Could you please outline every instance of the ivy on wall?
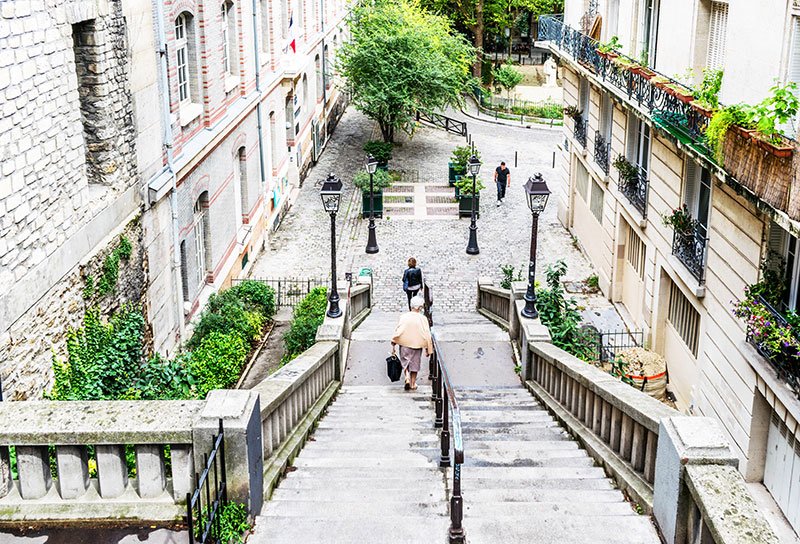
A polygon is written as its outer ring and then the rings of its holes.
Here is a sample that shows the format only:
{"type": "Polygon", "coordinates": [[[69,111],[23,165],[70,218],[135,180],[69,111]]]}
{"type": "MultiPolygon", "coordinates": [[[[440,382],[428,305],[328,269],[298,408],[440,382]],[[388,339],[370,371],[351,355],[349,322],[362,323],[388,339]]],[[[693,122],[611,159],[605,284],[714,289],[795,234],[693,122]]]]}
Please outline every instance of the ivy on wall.
{"type": "Polygon", "coordinates": [[[129,239],[122,235],[117,246],[104,260],[97,281],[92,274],[86,276],[83,294],[84,299],[88,300],[97,295],[102,297],[115,291],[119,278],[120,262],[129,260],[132,253],[132,245],[129,239]]]}

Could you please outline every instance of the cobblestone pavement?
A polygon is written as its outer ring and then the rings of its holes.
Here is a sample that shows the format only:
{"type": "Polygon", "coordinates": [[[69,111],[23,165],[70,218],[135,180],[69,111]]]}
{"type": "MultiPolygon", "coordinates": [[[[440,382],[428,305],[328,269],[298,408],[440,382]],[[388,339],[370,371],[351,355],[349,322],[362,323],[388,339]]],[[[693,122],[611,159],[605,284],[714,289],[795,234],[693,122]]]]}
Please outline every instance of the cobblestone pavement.
{"type": "MultiPolygon", "coordinates": [[[[553,150],[562,137],[560,130],[501,126],[466,118],[458,111],[447,114],[467,121],[469,131],[482,156],[483,165],[480,176],[486,186],[481,195],[478,235],[480,254],[472,257],[465,252],[469,230],[469,219],[391,215],[377,221],[378,254],[366,255],[367,222],[358,219],[359,204],[350,182],[355,171],[363,166],[363,143],[377,133],[369,120],[351,108],[346,112],[319,162],[310,172],[297,200],[277,233],[272,236],[268,249],[256,262],[251,275],[255,277],[304,276],[328,276],[329,267],[329,219],[321,210],[317,183],[329,170],[341,176],[345,184],[345,198],[337,224],[339,231],[338,251],[339,275],[365,267],[373,269],[377,306],[383,311],[399,311],[406,307],[401,278],[408,257],[415,256],[435,294],[438,313],[474,310],[477,278],[482,277],[501,278],[500,265],[511,264],[527,273],[531,220],[522,187],[528,176],[540,171],[552,188],[562,182],[552,167],[553,150]],[[496,192],[492,178],[494,169],[503,159],[510,169],[512,178],[505,201],[500,207],[496,207],[496,192]]],[[[465,144],[465,139],[433,128],[419,128],[412,138],[400,137],[389,168],[404,171],[403,182],[446,184],[448,159],[453,147],[465,144]]],[[[582,281],[593,273],[592,266],[574,244],[571,236],[556,218],[556,203],[553,199],[540,219],[537,279],[543,282],[546,265],[563,258],[570,268],[565,280],[582,281]]],[[[587,308],[587,315],[602,329],[620,328],[622,324],[612,306],[602,296],[578,297],[587,308]]]]}

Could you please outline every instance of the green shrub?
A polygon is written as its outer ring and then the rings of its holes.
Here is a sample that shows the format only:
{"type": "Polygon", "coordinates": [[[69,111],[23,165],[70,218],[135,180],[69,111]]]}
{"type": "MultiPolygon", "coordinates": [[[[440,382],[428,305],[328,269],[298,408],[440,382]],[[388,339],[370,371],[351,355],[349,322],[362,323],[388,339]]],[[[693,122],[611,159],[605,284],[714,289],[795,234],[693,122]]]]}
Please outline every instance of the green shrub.
{"type": "Polygon", "coordinates": [[[228,544],[243,544],[243,540],[242,535],[252,527],[248,522],[248,515],[246,507],[242,503],[230,502],[223,506],[219,514],[220,523],[213,529],[212,534],[215,538],[217,542],[228,544]]]}
{"type": "Polygon", "coordinates": [[[190,362],[192,356],[190,352],[184,352],[171,359],[165,359],[157,354],[152,357],[143,368],[140,374],[136,390],[130,392],[138,394],[137,399],[146,400],[178,400],[196,397],[195,389],[196,381],[191,371],[190,362]]]}
{"type": "MultiPolygon", "coordinates": [[[[378,169],[373,175],[373,189],[381,189],[390,187],[394,179],[392,174],[384,170],[378,169]]],[[[365,171],[361,170],[354,175],[353,184],[358,188],[368,193],[370,184],[370,175],[365,171]]]]}
{"type": "Polygon", "coordinates": [[[363,149],[366,154],[371,155],[381,164],[386,164],[392,157],[393,144],[391,142],[377,141],[373,140],[365,143],[363,149]]]}
{"type": "Polygon", "coordinates": [[[276,312],[275,293],[274,289],[262,282],[251,280],[245,280],[228,290],[232,292],[244,303],[247,310],[258,311],[266,321],[273,318],[276,312]]]}
{"type": "MultiPolygon", "coordinates": [[[[187,344],[189,348],[193,349],[200,345],[206,336],[214,332],[237,334],[244,342],[249,344],[260,337],[261,331],[268,318],[261,310],[261,304],[242,297],[235,287],[216,294],[212,294],[195,327],[193,335],[187,344]]],[[[274,298],[271,311],[274,315],[274,298]]]]}
{"type": "Polygon", "coordinates": [[[458,146],[453,149],[450,159],[450,161],[453,165],[454,174],[461,175],[467,173],[467,164],[473,153],[480,161],[481,155],[477,149],[474,149],[470,146],[458,146]]]}
{"type": "Polygon", "coordinates": [[[515,270],[515,266],[508,264],[500,266],[502,275],[503,276],[500,283],[500,287],[504,289],[510,289],[514,281],[523,281],[523,268],[521,267],[517,273],[515,270]]]}
{"type": "Polygon", "coordinates": [[[205,398],[208,392],[214,389],[222,389],[229,388],[236,384],[245,362],[249,347],[241,336],[233,332],[225,333],[214,331],[207,335],[191,353],[189,361],[189,368],[195,382],[196,396],[201,399],[205,398]]]}
{"type": "MultiPolygon", "coordinates": [[[[473,187],[472,177],[466,175],[459,178],[454,182],[454,186],[458,189],[460,195],[471,195],[473,191],[472,187],[473,187]]],[[[485,186],[480,177],[476,177],[475,184],[476,190],[478,193],[485,188],[485,186]]]]}
{"type": "Polygon", "coordinates": [[[284,338],[285,346],[285,353],[282,359],[282,364],[289,362],[314,344],[317,330],[323,321],[327,307],[327,290],[323,287],[316,287],[309,292],[295,308],[290,328],[284,338]]]}

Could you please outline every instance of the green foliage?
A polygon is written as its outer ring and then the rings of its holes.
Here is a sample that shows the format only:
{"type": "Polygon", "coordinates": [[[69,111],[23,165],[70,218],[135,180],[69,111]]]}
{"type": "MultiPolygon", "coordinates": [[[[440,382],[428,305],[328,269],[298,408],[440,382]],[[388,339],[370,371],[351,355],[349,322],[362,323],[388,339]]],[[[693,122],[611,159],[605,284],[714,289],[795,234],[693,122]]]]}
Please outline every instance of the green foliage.
{"type": "Polygon", "coordinates": [[[612,163],[612,166],[619,171],[621,181],[626,184],[637,182],[639,169],[638,167],[626,159],[624,155],[620,154],[612,163]]]}
{"type": "Polygon", "coordinates": [[[285,349],[282,364],[289,362],[314,344],[317,330],[322,323],[327,309],[327,290],[323,287],[316,287],[307,294],[295,308],[290,328],[284,337],[285,349]]]}
{"type": "Polygon", "coordinates": [[[719,94],[721,87],[723,75],[723,70],[711,69],[707,68],[703,70],[703,78],[694,95],[700,106],[712,110],[718,108],[719,104],[719,94]]]}
{"type": "Polygon", "coordinates": [[[523,268],[521,267],[518,272],[515,273],[515,266],[508,264],[500,266],[501,272],[503,277],[500,282],[500,287],[504,289],[510,289],[512,282],[517,281],[523,281],[523,268]]]}
{"type": "Polygon", "coordinates": [[[475,51],[462,36],[454,33],[449,20],[426,11],[414,0],[378,0],[354,5],[349,22],[351,39],[343,44],[338,56],[338,69],[343,76],[355,107],[379,124],[384,141],[392,143],[396,129],[412,133],[416,111],[432,111],[459,104],[470,79],[469,69],[475,57],[475,51]]]}
{"type": "Polygon", "coordinates": [[[597,275],[595,274],[591,274],[593,275],[588,276],[585,282],[588,287],[595,290],[599,289],[599,279],[597,275]]]}
{"type": "Polygon", "coordinates": [[[264,321],[272,320],[276,311],[275,292],[273,288],[262,282],[251,280],[244,280],[226,291],[241,300],[247,311],[254,311],[260,313],[264,321]]]}
{"type": "Polygon", "coordinates": [[[364,144],[363,149],[367,155],[371,155],[381,164],[386,164],[392,157],[393,144],[390,142],[385,142],[377,140],[371,140],[364,144]]]}
{"type": "Polygon", "coordinates": [[[757,131],[770,141],[775,142],[780,141],[781,132],[778,125],[785,125],[796,117],[800,103],[797,97],[797,84],[793,82],[783,84],[777,83],[769,90],[770,94],[760,103],[751,109],[752,119],[757,131]]]}
{"type": "Polygon", "coordinates": [[[618,36],[614,35],[608,42],[599,43],[597,47],[597,51],[605,54],[612,53],[618,53],[622,49],[622,45],[619,40],[618,36]]]}
{"type": "Polygon", "coordinates": [[[130,397],[139,400],[178,400],[196,397],[196,380],[190,369],[190,364],[192,353],[184,352],[171,359],[166,359],[157,354],[149,360],[140,373],[136,388],[129,391],[130,397]]]}
{"type": "MultiPolygon", "coordinates": [[[[386,188],[391,186],[394,179],[390,173],[384,170],[378,169],[373,175],[373,188],[377,190],[386,188]]],[[[366,192],[369,192],[370,180],[370,176],[366,171],[360,170],[354,175],[353,182],[354,186],[366,192]]]]}
{"type": "MultiPolygon", "coordinates": [[[[460,195],[473,195],[473,183],[472,176],[465,175],[454,182],[454,187],[457,188],[460,195]]],[[[485,188],[485,186],[480,177],[476,177],[475,184],[475,188],[478,193],[485,188]]]]}
{"type": "Polygon", "coordinates": [[[229,502],[223,506],[219,514],[219,526],[213,530],[213,535],[217,542],[228,544],[243,544],[243,534],[251,528],[251,526],[248,521],[248,514],[245,505],[235,502],[229,502]]]}
{"type": "Polygon", "coordinates": [[[582,110],[575,106],[570,105],[563,108],[563,114],[567,117],[574,119],[579,119],[582,115],[582,110]]]}
{"type": "Polygon", "coordinates": [[[708,124],[705,134],[705,140],[717,163],[722,164],[723,160],[723,147],[725,136],[731,125],[738,125],[745,128],[750,128],[753,126],[752,117],[749,112],[749,106],[740,104],[723,107],[715,111],[708,124]]]}
{"type": "Polygon", "coordinates": [[[786,262],[780,253],[770,250],[761,263],[760,267],[761,273],[761,280],[758,282],[749,286],[747,290],[747,296],[761,296],[774,307],[779,308],[783,301],[789,287],[786,282],[786,262]]]}
{"type": "Polygon", "coordinates": [[[628,375],[629,362],[621,357],[616,357],[611,360],[611,368],[609,373],[624,383],[633,386],[635,385],[632,379],[628,375]]]}
{"type": "Polygon", "coordinates": [[[86,276],[84,289],[83,290],[82,295],[85,300],[89,300],[93,297],[95,293],[94,276],[90,274],[86,276]]]}
{"type": "Polygon", "coordinates": [[[449,161],[453,164],[453,168],[456,175],[464,175],[467,171],[467,163],[474,154],[480,161],[481,155],[480,151],[469,146],[456,146],[453,150],[449,161]]]}
{"type": "Polygon", "coordinates": [[[554,102],[546,101],[539,104],[535,104],[522,106],[512,106],[510,112],[516,115],[522,115],[547,119],[561,119],[564,114],[563,107],[559,104],[554,102]]]}
{"type": "Polygon", "coordinates": [[[514,88],[523,80],[523,74],[509,64],[506,63],[494,71],[494,83],[496,87],[502,87],[509,93],[514,88]]]}
{"type": "MultiPolygon", "coordinates": [[[[101,296],[111,293],[116,289],[119,273],[120,260],[128,261],[132,253],[132,244],[125,236],[121,237],[118,245],[105,259],[102,266],[102,273],[97,284],[96,292],[101,296]]],[[[94,284],[94,278],[92,278],[92,284],[93,286],[91,290],[84,289],[84,297],[88,298],[95,293],[94,284]],[[90,292],[92,293],[89,297],[85,296],[90,292]]],[[[89,280],[90,275],[87,279],[87,289],[89,280]]]]}
{"type": "Polygon", "coordinates": [[[662,221],[665,226],[673,228],[676,232],[684,234],[690,234],[696,229],[698,222],[691,215],[686,204],[681,207],[673,209],[671,213],[666,215],[662,215],[662,221]]]}
{"type": "Polygon", "coordinates": [[[213,331],[203,338],[199,345],[191,353],[189,364],[189,371],[194,378],[197,397],[203,399],[210,390],[229,388],[236,384],[244,365],[248,350],[248,346],[242,336],[234,332],[225,333],[217,331],[213,331]]]}
{"type": "Polygon", "coordinates": [[[582,319],[575,298],[566,299],[561,279],[566,273],[568,267],[562,259],[546,268],[546,278],[547,288],[539,289],[537,293],[537,301],[536,306],[539,312],[541,321],[549,330],[554,345],[585,361],[594,361],[597,357],[597,348],[595,338],[590,332],[580,327],[582,319]]]}
{"type": "Polygon", "coordinates": [[[55,400],[102,400],[118,398],[135,383],[142,361],[143,339],[145,322],[140,308],[127,304],[107,323],[102,322],[98,307],[90,307],[85,314],[82,327],[75,329],[70,328],[67,333],[67,359],[61,362],[54,354],[53,361],[55,383],[49,397],[55,400]]]}

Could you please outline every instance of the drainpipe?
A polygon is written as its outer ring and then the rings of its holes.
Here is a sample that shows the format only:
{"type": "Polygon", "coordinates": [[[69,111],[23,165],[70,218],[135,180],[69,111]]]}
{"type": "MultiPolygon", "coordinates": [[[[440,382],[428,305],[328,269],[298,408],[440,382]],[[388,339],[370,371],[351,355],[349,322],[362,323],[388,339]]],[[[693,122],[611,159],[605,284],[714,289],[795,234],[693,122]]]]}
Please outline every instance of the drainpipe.
{"type": "Polygon", "coordinates": [[[327,101],[326,71],[327,69],[327,56],[325,52],[325,0],[320,0],[320,15],[322,38],[322,71],[323,79],[322,77],[323,97],[323,119],[326,120],[325,112],[327,101]]]}
{"type": "Polygon", "coordinates": [[[156,16],[155,22],[158,39],[159,71],[159,82],[161,98],[161,106],[160,111],[163,130],[163,141],[166,154],[167,168],[171,178],[170,204],[171,210],[171,229],[173,249],[172,268],[173,289],[181,302],[176,305],[180,339],[184,340],[185,330],[185,323],[183,311],[183,299],[181,277],[180,249],[177,205],[177,180],[174,167],[172,146],[173,138],[171,127],[170,108],[168,88],[168,69],[167,44],[164,23],[164,14],[162,0],[153,0],[156,16]]]}
{"type": "Polygon", "coordinates": [[[253,34],[254,58],[255,68],[256,90],[258,97],[256,106],[257,120],[257,125],[259,152],[259,158],[262,186],[266,184],[266,171],[264,161],[264,147],[262,129],[261,96],[260,71],[259,49],[257,15],[257,0],[252,0],[253,34]]]}

